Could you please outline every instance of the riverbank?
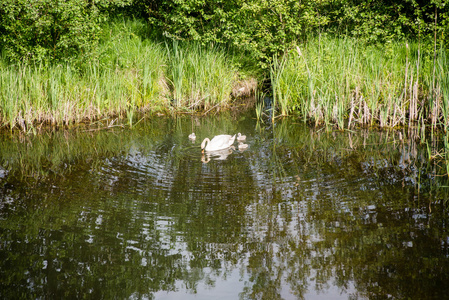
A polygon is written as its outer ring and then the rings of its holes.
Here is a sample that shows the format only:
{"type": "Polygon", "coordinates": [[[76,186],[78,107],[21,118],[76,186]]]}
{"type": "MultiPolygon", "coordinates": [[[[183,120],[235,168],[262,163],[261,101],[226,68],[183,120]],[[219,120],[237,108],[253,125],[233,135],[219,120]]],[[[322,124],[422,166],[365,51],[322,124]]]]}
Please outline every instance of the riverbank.
{"type": "Polygon", "coordinates": [[[273,88],[273,98],[279,110],[278,114],[282,115],[297,114],[304,120],[317,124],[333,125],[341,129],[357,125],[385,127],[412,126],[428,126],[448,130],[449,122],[449,74],[448,53],[446,49],[432,49],[432,45],[425,45],[415,42],[405,42],[391,43],[381,46],[360,44],[356,39],[346,38],[334,38],[322,35],[311,40],[306,44],[298,46],[282,59],[277,60],[275,65],[270,69],[273,88]]]}
{"type": "Polygon", "coordinates": [[[257,82],[255,73],[242,66],[245,59],[214,46],[204,47],[194,43],[162,42],[146,38],[146,25],[143,21],[133,20],[110,23],[103,31],[103,36],[93,60],[86,62],[77,61],[54,64],[8,64],[5,59],[0,61],[0,125],[4,127],[26,131],[44,124],[63,126],[75,123],[90,122],[103,118],[114,117],[126,118],[131,126],[136,112],[146,112],[167,114],[180,112],[201,110],[205,111],[229,107],[233,99],[254,94],[257,82]]]}
{"type": "Polygon", "coordinates": [[[388,43],[382,46],[362,44],[356,39],[343,37],[337,38],[322,34],[310,39],[294,48],[282,58],[275,58],[269,70],[258,69],[257,62],[245,53],[212,45],[207,46],[167,39],[161,41],[154,37],[150,37],[151,31],[143,20],[120,20],[108,24],[102,31],[99,47],[90,62],[75,60],[56,64],[10,64],[4,59],[0,59],[0,126],[11,129],[19,129],[25,132],[45,124],[63,126],[113,117],[124,118],[131,127],[138,112],[145,112],[163,114],[172,114],[182,112],[211,112],[231,107],[236,99],[255,94],[261,95],[272,94],[272,117],[292,115],[317,125],[333,126],[341,129],[356,126],[394,127],[415,126],[441,128],[447,133],[449,124],[449,67],[447,61],[447,50],[432,48],[431,43],[409,42],[388,43]],[[270,87],[267,91],[262,85],[264,78],[269,78],[270,87]]]}

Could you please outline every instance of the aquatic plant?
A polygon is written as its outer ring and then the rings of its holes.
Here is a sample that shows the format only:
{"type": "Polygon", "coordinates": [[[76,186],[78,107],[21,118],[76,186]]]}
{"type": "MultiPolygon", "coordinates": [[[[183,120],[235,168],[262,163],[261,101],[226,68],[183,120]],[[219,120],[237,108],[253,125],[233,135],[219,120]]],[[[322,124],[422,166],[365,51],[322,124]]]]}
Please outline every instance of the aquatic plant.
{"type": "Polygon", "coordinates": [[[423,54],[421,45],[417,43],[389,43],[382,48],[359,43],[355,38],[336,38],[322,35],[291,51],[285,58],[285,66],[271,69],[271,77],[274,81],[273,98],[282,103],[282,107],[276,103],[283,114],[297,113],[306,121],[311,121],[317,124],[335,125],[339,128],[361,125],[377,125],[381,127],[393,127],[425,120],[429,120],[433,127],[438,127],[443,123],[447,123],[447,109],[449,101],[447,93],[447,79],[449,68],[446,62],[446,51],[441,49],[435,53],[435,60],[433,61],[430,54],[423,54]]]}
{"type": "MultiPolygon", "coordinates": [[[[270,66],[270,78],[272,90],[273,100],[273,107],[280,107],[281,116],[286,116],[288,113],[288,102],[291,90],[289,85],[281,85],[281,77],[284,71],[286,63],[286,57],[279,58],[275,56],[271,65],[270,66]]],[[[273,109],[272,116],[272,121],[274,121],[276,115],[273,109]]]]}
{"type": "Polygon", "coordinates": [[[164,53],[161,45],[143,40],[131,32],[132,26],[126,23],[112,25],[110,31],[111,36],[104,42],[98,50],[99,59],[86,62],[71,61],[58,64],[41,63],[35,64],[9,64],[3,59],[0,63],[0,123],[12,129],[18,125],[24,132],[44,123],[50,123],[56,125],[66,125],[74,122],[78,123],[87,120],[101,119],[102,117],[118,115],[132,115],[134,110],[162,110],[168,107],[163,84],[164,53]]]}
{"type": "Polygon", "coordinates": [[[94,60],[86,61],[72,60],[60,63],[10,64],[4,57],[0,59],[0,124],[12,129],[17,127],[26,132],[46,123],[60,126],[116,116],[126,117],[129,125],[133,125],[137,111],[167,112],[201,109],[207,111],[215,108],[228,107],[232,99],[233,86],[242,80],[240,73],[245,74],[241,68],[238,74],[235,59],[221,48],[213,47],[206,47],[196,44],[169,42],[165,45],[156,41],[142,38],[147,29],[142,21],[134,20],[115,21],[103,29],[103,35],[94,60]]]}
{"type": "Polygon", "coordinates": [[[205,48],[196,43],[183,43],[182,45],[176,40],[166,44],[168,68],[166,73],[170,88],[172,97],[172,101],[175,107],[191,109],[200,107],[206,110],[216,106],[228,106],[231,100],[233,85],[238,78],[237,70],[227,60],[226,54],[222,49],[215,47],[205,48]]]}

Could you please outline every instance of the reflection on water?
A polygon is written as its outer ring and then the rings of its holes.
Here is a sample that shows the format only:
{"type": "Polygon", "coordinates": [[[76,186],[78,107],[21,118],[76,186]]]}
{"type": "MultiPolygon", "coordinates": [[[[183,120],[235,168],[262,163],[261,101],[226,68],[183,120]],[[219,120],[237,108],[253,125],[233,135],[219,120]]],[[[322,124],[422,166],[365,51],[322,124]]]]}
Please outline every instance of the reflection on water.
{"type": "Polygon", "coordinates": [[[233,145],[231,148],[220,150],[210,152],[206,152],[202,154],[202,156],[201,161],[204,163],[208,163],[211,159],[211,158],[215,160],[226,160],[230,154],[232,154],[234,150],[235,152],[235,148],[233,145]]]}
{"type": "Polygon", "coordinates": [[[206,299],[294,299],[443,298],[449,293],[449,256],[448,213],[445,201],[448,192],[440,186],[447,185],[439,165],[428,161],[420,145],[395,133],[333,132],[311,129],[292,120],[279,120],[274,126],[255,123],[250,115],[198,119],[194,126],[190,118],[145,120],[132,130],[85,132],[58,132],[35,137],[4,134],[0,141],[0,298],[95,298],[206,299]],[[224,132],[241,132],[247,135],[245,151],[235,149],[220,155],[203,157],[198,142],[192,143],[188,136],[194,130],[198,140],[224,132]]]}

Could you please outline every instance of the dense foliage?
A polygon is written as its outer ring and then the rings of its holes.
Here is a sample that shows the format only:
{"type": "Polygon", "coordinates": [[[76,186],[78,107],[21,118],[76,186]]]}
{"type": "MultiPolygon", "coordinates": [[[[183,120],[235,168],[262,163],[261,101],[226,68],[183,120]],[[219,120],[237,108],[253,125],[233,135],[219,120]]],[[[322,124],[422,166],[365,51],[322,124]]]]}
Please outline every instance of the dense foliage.
{"type": "Polygon", "coordinates": [[[316,0],[297,1],[293,0],[280,0],[268,1],[264,0],[250,1],[235,0],[225,1],[220,0],[210,1],[192,1],[188,0],[174,1],[163,1],[154,9],[149,11],[150,21],[163,31],[167,35],[179,39],[191,39],[200,41],[204,43],[210,42],[227,43],[252,52],[255,56],[263,61],[268,61],[273,54],[284,52],[290,44],[305,38],[307,33],[321,25],[326,23],[326,18],[321,16],[316,8],[320,3],[316,0]]]}
{"type": "Polygon", "coordinates": [[[441,0],[424,1],[414,0],[406,0],[384,1],[377,0],[365,1],[341,1],[329,1],[328,6],[322,11],[332,14],[328,28],[333,30],[337,30],[371,43],[392,41],[406,38],[411,39],[419,39],[428,36],[433,36],[437,32],[442,41],[447,37],[448,31],[448,8],[447,1],[441,0]]]}
{"type": "Polygon", "coordinates": [[[210,1],[202,0],[97,0],[93,1],[81,0],[4,0],[0,5],[0,31],[3,48],[7,55],[14,60],[30,59],[41,60],[48,57],[58,59],[81,55],[88,55],[96,44],[100,33],[100,23],[107,20],[107,16],[124,14],[147,19],[153,26],[153,30],[171,38],[193,40],[203,43],[218,43],[232,45],[242,50],[251,52],[265,67],[274,55],[284,53],[295,44],[302,42],[312,34],[325,31],[330,33],[351,35],[369,43],[387,42],[402,39],[429,39],[448,44],[449,18],[449,4],[444,0],[419,1],[421,0],[368,1],[338,0],[306,0],[302,1],[290,0],[214,0],[210,1]]]}
{"type": "Polygon", "coordinates": [[[424,39],[436,35],[439,41],[445,41],[448,33],[448,6],[446,1],[439,0],[427,1],[407,0],[385,1],[376,0],[368,1],[356,1],[338,0],[334,1],[316,0],[295,1],[291,0],[277,0],[273,1],[261,0],[250,1],[242,0],[232,0],[228,1],[182,0],[175,1],[165,0],[156,5],[149,6],[149,20],[169,36],[180,39],[191,39],[209,42],[229,43],[250,51],[263,61],[269,61],[274,55],[284,53],[295,44],[302,42],[313,34],[325,31],[336,34],[346,34],[357,38],[368,43],[389,42],[402,39],[424,39]]]}
{"type": "Polygon", "coordinates": [[[78,0],[67,0],[63,1],[51,0],[3,0],[0,4],[0,27],[1,39],[6,55],[14,60],[24,60],[39,61],[48,59],[59,60],[75,56],[89,56],[99,38],[100,30],[100,25],[110,11],[119,6],[130,4],[125,0],[98,0],[94,1],[78,0]]]}

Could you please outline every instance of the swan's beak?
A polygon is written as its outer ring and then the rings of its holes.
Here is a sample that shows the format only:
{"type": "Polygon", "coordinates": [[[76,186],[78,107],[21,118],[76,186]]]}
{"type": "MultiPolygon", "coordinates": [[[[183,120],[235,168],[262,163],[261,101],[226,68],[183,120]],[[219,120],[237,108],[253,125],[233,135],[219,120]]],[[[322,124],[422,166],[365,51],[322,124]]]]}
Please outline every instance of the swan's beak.
{"type": "Polygon", "coordinates": [[[204,154],[204,149],[202,149],[202,153],[204,154]]]}

